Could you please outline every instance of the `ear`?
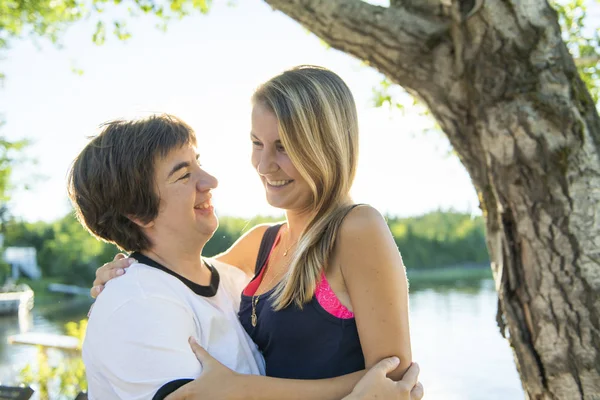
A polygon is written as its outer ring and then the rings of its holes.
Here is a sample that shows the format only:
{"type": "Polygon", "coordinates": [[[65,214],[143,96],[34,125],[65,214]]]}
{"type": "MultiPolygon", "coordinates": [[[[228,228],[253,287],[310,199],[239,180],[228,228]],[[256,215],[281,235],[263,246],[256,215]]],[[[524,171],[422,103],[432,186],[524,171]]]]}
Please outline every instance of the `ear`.
{"type": "Polygon", "coordinates": [[[154,226],[154,220],[153,220],[149,222],[145,223],[143,221],[136,217],[132,216],[127,216],[128,219],[140,227],[146,229],[148,229],[154,226]]]}

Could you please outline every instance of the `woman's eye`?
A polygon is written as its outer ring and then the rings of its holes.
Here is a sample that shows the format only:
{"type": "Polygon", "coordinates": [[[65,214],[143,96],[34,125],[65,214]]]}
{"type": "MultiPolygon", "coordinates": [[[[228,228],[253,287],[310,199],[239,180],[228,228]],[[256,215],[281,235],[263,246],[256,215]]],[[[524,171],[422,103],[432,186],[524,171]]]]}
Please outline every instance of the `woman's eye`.
{"type": "Polygon", "coordinates": [[[188,178],[192,175],[190,173],[186,173],[186,174],[182,176],[179,180],[183,180],[188,178]]]}
{"type": "Polygon", "coordinates": [[[258,141],[252,141],[253,146],[259,147],[262,146],[262,143],[258,141]]]}
{"type": "Polygon", "coordinates": [[[285,153],[285,149],[282,145],[278,145],[277,148],[278,151],[285,153]]]}

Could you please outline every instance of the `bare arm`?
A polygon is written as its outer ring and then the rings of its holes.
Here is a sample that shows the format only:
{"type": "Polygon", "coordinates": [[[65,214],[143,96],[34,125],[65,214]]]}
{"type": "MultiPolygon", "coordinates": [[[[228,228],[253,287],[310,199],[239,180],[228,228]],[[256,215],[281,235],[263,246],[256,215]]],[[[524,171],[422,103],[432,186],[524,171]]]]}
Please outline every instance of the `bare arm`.
{"type": "Polygon", "coordinates": [[[262,238],[266,230],[271,224],[261,224],[254,227],[243,235],[228,249],[224,252],[217,255],[214,258],[222,262],[229,264],[238,268],[245,272],[248,275],[254,275],[255,265],[262,238]]]}
{"type": "Polygon", "coordinates": [[[396,356],[400,358],[400,364],[389,376],[395,380],[400,380],[412,361],[408,313],[408,288],[405,270],[400,254],[387,225],[380,213],[370,206],[362,206],[353,210],[346,218],[342,224],[336,247],[336,251],[345,284],[355,316],[367,369],[386,357],[396,356]]]}
{"type": "Polygon", "coordinates": [[[298,380],[282,379],[259,376],[241,375],[232,371],[221,364],[211,356],[190,337],[190,344],[194,353],[203,367],[203,373],[198,379],[182,387],[168,396],[166,400],[201,399],[218,400],[222,399],[235,400],[239,399],[258,400],[282,399],[293,400],[340,400],[380,400],[421,400],[423,396],[423,386],[418,382],[419,368],[415,363],[411,366],[401,381],[395,383],[386,376],[398,366],[400,360],[396,357],[386,358],[378,363],[367,372],[363,371],[336,378],[317,380],[298,380]]]}
{"type": "Polygon", "coordinates": [[[203,371],[200,377],[177,390],[165,399],[170,400],[197,399],[225,400],[278,400],[282,399],[291,400],[338,400],[349,394],[366,371],[361,371],[335,378],[315,380],[300,380],[275,378],[263,376],[238,374],[221,364],[196,343],[194,339],[190,337],[190,344],[197,358],[202,365],[203,371]]]}
{"type": "Polygon", "coordinates": [[[360,379],[365,373],[365,371],[362,371],[338,377],[328,379],[312,380],[302,380],[284,379],[262,376],[243,376],[244,380],[245,394],[239,399],[254,400],[279,400],[283,399],[290,400],[338,400],[349,394],[360,379]]]}
{"type": "Polygon", "coordinates": [[[381,361],[371,368],[355,387],[350,395],[341,400],[420,400],[423,396],[423,386],[418,382],[419,366],[413,363],[406,373],[401,381],[395,382],[387,378],[387,374],[396,369],[399,364],[399,359],[395,356],[381,361]]]}

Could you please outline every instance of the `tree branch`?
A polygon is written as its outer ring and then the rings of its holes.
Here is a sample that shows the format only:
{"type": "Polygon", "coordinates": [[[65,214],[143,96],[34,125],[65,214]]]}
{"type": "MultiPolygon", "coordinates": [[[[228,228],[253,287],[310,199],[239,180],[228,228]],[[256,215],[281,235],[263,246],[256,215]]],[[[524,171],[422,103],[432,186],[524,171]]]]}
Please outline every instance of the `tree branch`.
{"type": "Polygon", "coordinates": [[[415,65],[420,65],[420,69],[426,69],[432,64],[431,43],[437,43],[439,37],[448,33],[448,19],[426,14],[400,6],[388,8],[372,5],[360,0],[265,0],[271,7],[284,13],[301,24],[333,47],[365,61],[385,73],[394,72],[393,76],[398,83],[424,79],[424,74],[415,74],[415,65]]]}
{"type": "Polygon", "coordinates": [[[584,67],[591,66],[600,62],[600,55],[596,54],[594,55],[588,56],[575,59],[575,65],[578,67],[584,67]]]}
{"type": "Polygon", "coordinates": [[[444,14],[443,5],[441,0],[390,0],[390,7],[395,8],[405,8],[411,10],[416,10],[423,13],[427,15],[435,15],[442,16],[446,14],[444,14]]]}

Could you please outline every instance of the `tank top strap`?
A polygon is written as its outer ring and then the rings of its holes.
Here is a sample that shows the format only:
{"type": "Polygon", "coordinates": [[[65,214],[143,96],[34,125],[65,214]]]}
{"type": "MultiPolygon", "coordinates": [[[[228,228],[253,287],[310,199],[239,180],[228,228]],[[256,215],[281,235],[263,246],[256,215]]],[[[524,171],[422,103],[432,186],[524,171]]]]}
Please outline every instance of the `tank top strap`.
{"type": "Polygon", "coordinates": [[[262,268],[265,264],[269,256],[270,252],[277,237],[279,231],[283,224],[277,224],[267,228],[262,238],[258,254],[255,267],[255,277],[259,274],[262,268]]]}
{"type": "Polygon", "coordinates": [[[348,207],[348,209],[346,215],[355,208],[359,206],[366,205],[366,203],[356,203],[358,204],[354,204],[348,207]]]}
{"type": "Polygon", "coordinates": [[[366,205],[363,203],[356,203],[358,204],[353,204],[347,207],[344,214],[343,219],[345,219],[348,214],[354,209],[357,207],[364,205],[366,205]]]}

